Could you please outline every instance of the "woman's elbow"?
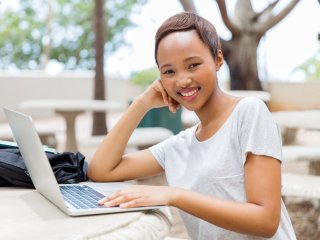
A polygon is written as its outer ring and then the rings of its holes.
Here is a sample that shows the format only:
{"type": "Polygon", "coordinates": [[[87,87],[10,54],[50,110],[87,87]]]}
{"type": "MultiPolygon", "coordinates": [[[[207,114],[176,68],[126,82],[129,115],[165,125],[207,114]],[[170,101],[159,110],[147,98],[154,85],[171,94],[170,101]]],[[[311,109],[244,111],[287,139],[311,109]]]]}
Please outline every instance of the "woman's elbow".
{"type": "Polygon", "coordinates": [[[275,218],[271,219],[264,225],[263,230],[261,233],[261,237],[268,238],[269,238],[273,237],[276,233],[278,229],[280,220],[280,217],[273,217],[275,218]]]}
{"type": "Polygon", "coordinates": [[[88,179],[92,181],[99,182],[103,181],[102,176],[102,175],[99,170],[100,169],[96,167],[91,163],[89,163],[87,171],[87,175],[88,179]]]}
{"type": "Polygon", "coordinates": [[[87,176],[89,180],[93,181],[97,181],[96,178],[95,171],[94,171],[92,166],[89,164],[88,167],[87,172],[87,176]]]}
{"type": "Polygon", "coordinates": [[[270,238],[274,236],[277,231],[278,227],[278,225],[274,226],[270,228],[265,230],[263,234],[261,236],[265,238],[270,238]]]}

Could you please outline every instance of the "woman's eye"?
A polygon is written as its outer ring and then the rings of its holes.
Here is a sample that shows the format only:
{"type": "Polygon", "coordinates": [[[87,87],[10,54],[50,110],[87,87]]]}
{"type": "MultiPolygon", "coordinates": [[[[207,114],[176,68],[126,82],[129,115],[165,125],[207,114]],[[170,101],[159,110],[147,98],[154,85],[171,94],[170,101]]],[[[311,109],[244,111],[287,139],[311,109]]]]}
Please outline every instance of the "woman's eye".
{"type": "Polygon", "coordinates": [[[175,72],[172,70],[167,70],[163,71],[163,74],[170,75],[168,74],[173,74],[175,72]]]}
{"type": "Polygon", "coordinates": [[[189,67],[189,69],[192,69],[198,66],[199,65],[201,64],[197,63],[193,63],[195,64],[190,64],[189,67]]]}

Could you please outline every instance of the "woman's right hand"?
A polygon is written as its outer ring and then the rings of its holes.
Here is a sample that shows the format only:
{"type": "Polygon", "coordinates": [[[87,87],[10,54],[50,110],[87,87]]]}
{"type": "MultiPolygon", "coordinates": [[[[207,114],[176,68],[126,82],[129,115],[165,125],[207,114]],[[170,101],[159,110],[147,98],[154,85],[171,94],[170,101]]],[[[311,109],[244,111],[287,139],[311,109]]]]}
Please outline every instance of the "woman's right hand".
{"type": "Polygon", "coordinates": [[[158,108],[166,106],[168,106],[169,110],[170,111],[174,113],[175,113],[178,108],[179,110],[180,104],[170,97],[164,88],[162,84],[160,78],[159,80],[155,80],[139,97],[142,99],[140,99],[148,109],[149,110],[153,108],[158,108]]]}

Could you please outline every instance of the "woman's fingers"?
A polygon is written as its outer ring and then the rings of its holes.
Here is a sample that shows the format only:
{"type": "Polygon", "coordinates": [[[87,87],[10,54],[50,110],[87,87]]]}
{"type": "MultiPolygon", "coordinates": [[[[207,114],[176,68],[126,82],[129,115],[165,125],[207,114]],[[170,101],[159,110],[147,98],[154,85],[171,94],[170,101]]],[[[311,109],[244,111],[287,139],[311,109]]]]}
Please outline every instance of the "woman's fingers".
{"type": "Polygon", "coordinates": [[[118,206],[124,203],[129,202],[140,197],[137,193],[124,193],[118,192],[111,195],[106,198],[99,201],[99,205],[103,205],[107,207],[111,207],[118,206]]]}
{"type": "Polygon", "coordinates": [[[123,208],[131,208],[136,207],[147,206],[140,200],[142,199],[133,199],[135,200],[131,200],[131,201],[120,204],[120,207],[123,208]]]}
{"type": "Polygon", "coordinates": [[[119,206],[124,208],[131,207],[147,206],[156,205],[164,205],[168,204],[169,195],[165,193],[169,190],[165,187],[145,186],[139,185],[141,186],[135,186],[113,193],[106,198],[99,201],[99,205],[103,205],[107,207],[112,207],[119,206]]]}
{"type": "Polygon", "coordinates": [[[180,106],[180,104],[174,99],[170,96],[169,96],[167,92],[164,88],[162,84],[161,79],[157,80],[154,86],[156,91],[160,92],[162,96],[163,102],[164,104],[168,106],[169,110],[170,111],[174,113],[175,113],[180,106]]]}
{"type": "Polygon", "coordinates": [[[170,98],[167,93],[163,88],[161,92],[164,104],[168,105],[170,100],[167,99],[171,99],[170,98]]]}
{"type": "Polygon", "coordinates": [[[170,97],[168,98],[169,102],[168,100],[168,105],[169,111],[174,112],[173,103],[174,100],[170,97]]]}
{"type": "Polygon", "coordinates": [[[171,112],[175,113],[180,106],[180,105],[175,99],[171,97],[163,86],[161,80],[161,79],[154,81],[150,87],[145,91],[143,97],[142,95],[143,102],[144,100],[145,105],[151,109],[153,108],[157,108],[167,106],[170,112],[171,112]]]}
{"type": "Polygon", "coordinates": [[[163,99],[163,102],[167,105],[169,104],[170,98],[164,88],[162,84],[160,78],[158,81],[157,79],[157,84],[158,86],[163,99]]]}
{"type": "Polygon", "coordinates": [[[180,108],[180,104],[175,100],[173,98],[169,97],[169,106],[168,106],[170,111],[174,113],[176,113],[176,111],[180,108]]]}

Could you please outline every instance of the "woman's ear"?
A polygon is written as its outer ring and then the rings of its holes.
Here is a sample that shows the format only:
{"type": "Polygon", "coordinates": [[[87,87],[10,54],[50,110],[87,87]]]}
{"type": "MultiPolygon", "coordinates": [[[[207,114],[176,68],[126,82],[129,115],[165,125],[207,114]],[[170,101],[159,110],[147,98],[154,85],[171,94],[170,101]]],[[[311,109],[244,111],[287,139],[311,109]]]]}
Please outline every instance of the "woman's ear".
{"type": "Polygon", "coordinates": [[[223,55],[221,50],[218,50],[217,56],[216,59],[216,71],[219,71],[220,68],[223,64],[223,55]]]}

